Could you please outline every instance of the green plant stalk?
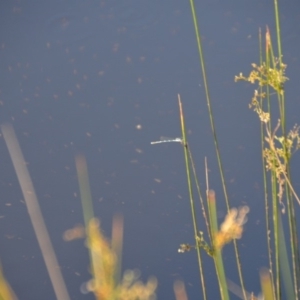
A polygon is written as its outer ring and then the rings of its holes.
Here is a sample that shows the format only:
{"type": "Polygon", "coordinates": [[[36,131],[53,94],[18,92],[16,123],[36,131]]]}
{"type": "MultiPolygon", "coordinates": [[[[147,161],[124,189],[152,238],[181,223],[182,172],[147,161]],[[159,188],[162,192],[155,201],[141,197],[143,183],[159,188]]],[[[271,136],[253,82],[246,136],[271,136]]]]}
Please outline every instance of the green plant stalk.
{"type": "Polygon", "coordinates": [[[198,23],[197,19],[193,0],[190,0],[191,9],[196,37],[201,67],[203,78],[205,92],[206,96],[206,100],[208,108],[209,115],[211,128],[212,130],[214,141],[217,157],[218,164],[220,172],[223,190],[226,202],[227,209],[228,211],[230,206],[227,193],[224,175],[222,163],[219,148],[217,136],[214,121],[211,105],[210,95],[209,92],[207,80],[203,54],[200,35],[198,23]]]}
{"type": "Polygon", "coordinates": [[[83,212],[85,227],[86,228],[88,228],[89,224],[89,223],[94,217],[93,207],[91,194],[90,189],[88,173],[86,160],[84,156],[82,155],[77,155],[75,158],[77,173],[79,184],[80,193],[81,197],[81,201],[83,212]]]}
{"type": "Polygon", "coordinates": [[[287,201],[288,211],[288,218],[290,231],[291,251],[292,255],[293,273],[294,283],[295,299],[298,299],[299,295],[299,288],[300,282],[299,284],[300,276],[300,271],[299,252],[298,237],[296,219],[294,207],[293,199],[290,195],[289,199],[292,201],[287,201]]]}
{"type": "MultiPolygon", "coordinates": [[[[290,189],[286,183],[286,193],[288,212],[288,218],[290,234],[293,270],[294,286],[295,296],[298,300],[299,293],[300,279],[300,268],[299,251],[298,240],[297,227],[293,200],[292,193],[290,189]]],[[[282,61],[282,50],[281,43],[280,24],[278,4],[277,0],[274,0],[275,17],[276,27],[277,44],[278,52],[278,57],[281,69],[282,61]]],[[[283,136],[286,137],[285,109],[285,94],[283,91],[283,95],[278,94],[281,122],[283,136]]],[[[287,158],[287,175],[290,181],[290,171],[289,162],[287,158]]],[[[286,148],[284,143],[284,147],[286,154],[286,148]]]]}
{"type": "MultiPolygon", "coordinates": [[[[296,224],[296,218],[294,214],[294,205],[290,193],[294,193],[295,197],[299,203],[299,199],[294,190],[289,180],[290,180],[287,174],[283,173],[285,179],[285,183],[289,186],[289,190],[286,194],[287,203],[288,209],[288,219],[289,229],[291,244],[292,262],[293,266],[294,286],[294,290],[296,299],[298,299],[299,272],[299,268],[296,266],[299,266],[299,259],[298,254],[294,255],[298,252],[298,242],[296,224]]],[[[281,164],[280,158],[279,158],[273,141],[270,141],[269,145],[275,156],[278,163],[281,164]]],[[[276,192],[276,185],[275,183],[273,194],[273,201],[278,201],[276,197],[277,193],[276,192]]],[[[275,182],[277,180],[275,171],[272,171],[272,177],[275,182]]],[[[280,246],[281,246],[283,240],[279,236],[278,240],[281,241],[280,246]]],[[[280,261],[281,253],[279,252],[279,261],[280,261]]],[[[280,267],[285,266],[285,264],[281,264],[280,267]]],[[[282,250],[284,248],[279,248],[278,251],[282,250]]],[[[276,226],[274,232],[276,235],[276,226]]],[[[286,263],[289,264],[289,262],[287,259],[286,263]]],[[[281,227],[277,227],[279,231],[281,227]]],[[[279,220],[280,215],[278,215],[279,220]]],[[[278,231],[278,236],[280,233],[278,231]]],[[[279,226],[276,224],[273,225],[279,226]]],[[[277,209],[278,211],[278,206],[277,209]]]]}
{"type": "MultiPolygon", "coordinates": [[[[285,121],[285,105],[284,90],[283,88],[282,94],[277,91],[276,90],[278,100],[278,104],[281,122],[281,126],[284,137],[285,135],[286,130],[285,121]]],[[[269,62],[269,66],[271,65],[272,68],[277,68],[278,63],[276,67],[276,58],[273,50],[273,46],[271,40],[271,35],[268,27],[267,26],[266,39],[266,54],[270,57],[271,55],[271,60],[269,62]]],[[[278,60],[279,62],[279,68],[281,69],[282,62],[282,58],[280,53],[278,60]]]]}
{"type": "MultiPolygon", "coordinates": [[[[192,217],[193,226],[194,230],[195,243],[197,246],[198,236],[198,229],[195,211],[193,195],[191,180],[190,169],[190,164],[188,154],[188,147],[185,128],[184,117],[180,95],[178,95],[179,110],[180,114],[180,118],[182,134],[182,140],[184,151],[185,164],[186,168],[187,180],[190,202],[192,217]]],[[[208,299],[207,298],[206,295],[206,291],[203,270],[202,261],[201,257],[200,248],[196,247],[198,263],[199,267],[203,296],[204,300],[208,299]]]]}
{"type": "MultiPolygon", "coordinates": [[[[294,285],[294,289],[297,300],[299,295],[300,277],[300,270],[299,251],[298,240],[297,227],[293,200],[292,193],[289,187],[286,184],[286,192],[288,211],[288,218],[290,234],[293,269],[294,285]]],[[[280,25],[278,4],[277,0],[274,0],[276,31],[277,43],[279,63],[282,64],[282,51],[281,42],[280,25]]],[[[283,136],[286,137],[285,109],[285,94],[283,91],[283,95],[278,95],[280,110],[280,115],[282,122],[282,128],[283,136]]],[[[287,176],[291,182],[289,161],[287,161],[287,176]]],[[[284,144],[285,152],[286,148],[284,144]]]]}
{"type": "Polygon", "coordinates": [[[195,165],[192,154],[191,153],[190,148],[188,148],[189,156],[190,161],[193,172],[193,174],[197,190],[200,202],[201,207],[204,220],[206,225],[207,231],[209,238],[209,239],[212,244],[210,231],[209,227],[208,220],[204,203],[200,188],[198,177],[196,171],[195,165]]]}
{"type": "MultiPolygon", "coordinates": [[[[267,244],[270,273],[270,279],[272,283],[272,285],[270,286],[274,286],[273,266],[272,259],[271,243],[270,239],[270,235],[271,229],[270,231],[269,210],[268,188],[267,179],[266,166],[264,158],[264,153],[263,155],[265,137],[264,130],[264,123],[262,122],[260,123],[261,139],[262,166],[263,176],[264,193],[265,209],[266,231],[267,244]]],[[[264,64],[263,63],[262,46],[262,42],[261,29],[259,29],[259,45],[260,61],[260,65],[264,64]]],[[[262,96],[260,96],[260,106],[263,107],[263,100],[262,96]]],[[[260,94],[261,95],[262,95],[263,91],[262,86],[259,86],[260,94]]],[[[267,111],[271,110],[270,109],[270,103],[268,100],[268,107],[267,111]]],[[[275,292],[273,289],[273,296],[275,300],[275,292]]],[[[267,95],[269,95],[268,91],[267,90],[267,95]]]]}
{"type": "MultiPolygon", "coordinates": [[[[281,296],[281,288],[280,275],[281,271],[280,258],[280,234],[279,213],[277,192],[277,186],[276,181],[277,183],[276,171],[272,169],[271,174],[271,184],[272,196],[273,218],[274,236],[275,258],[274,256],[275,262],[275,285],[274,285],[276,292],[274,291],[279,300],[281,296]]],[[[271,40],[271,36],[269,31],[267,27],[266,38],[266,63],[267,69],[276,68],[276,64],[275,57],[271,40]]],[[[268,124],[268,128],[269,132],[273,132],[272,123],[272,112],[270,94],[270,89],[267,84],[266,91],[267,95],[268,111],[270,115],[270,120],[268,124]]],[[[279,93],[277,93],[279,106],[280,115],[282,115],[282,108],[280,104],[280,97],[281,97],[279,93]]],[[[271,145],[268,146],[271,148],[271,145]]]]}
{"type": "Polygon", "coordinates": [[[280,274],[279,253],[279,236],[278,215],[278,207],[277,194],[276,177],[273,171],[272,172],[271,176],[272,194],[273,214],[274,237],[275,257],[275,283],[276,295],[276,299],[281,299],[281,293],[280,278],[280,274]]]}
{"type": "MultiPolygon", "coordinates": [[[[193,21],[195,32],[197,43],[202,72],[207,104],[208,108],[211,127],[213,135],[217,158],[221,179],[223,190],[225,200],[227,208],[228,212],[230,208],[228,195],[226,187],[224,173],[221,158],[217,137],[214,121],[211,105],[210,96],[208,87],[206,74],[203,54],[198,23],[194,4],[194,0],[190,0],[190,3],[193,21]]],[[[236,240],[233,241],[234,244],[235,254],[236,259],[239,278],[243,294],[244,300],[248,299],[245,290],[242,272],[241,264],[238,251],[236,240]]]]}
{"type": "Polygon", "coordinates": [[[116,286],[120,284],[121,280],[121,273],[122,259],[123,239],[123,226],[124,228],[123,221],[123,216],[119,214],[114,216],[113,220],[112,233],[112,242],[111,240],[112,249],[116,255],[117,257],[117,262],[115,270],[114,279],[116,286]]]}
{"type": "MultiPolygon", "coordinates": [[[[91,232],[88,229],[94,217],[93,207],[91,194],[90,189],[88,173],[87,165],[85,157],[82,155],[76,155],[75,160],[76,166],[80,192],[81,197],[81,201],[83,212],[84,221],[87,234],[88,243],[91,243],[91,236],[87,233],[91,232]]],[[[98,271],[97,273],[98,268],[102,266],[102,262],[97,254],[89,246],[89,253],[92,271],[93,276],[95,280],[95,284],[96,286],[100,285],[99,280],[98,271]]]]}
{"type": "MultiPolygon", "coordinates": [[[[288,209],[288,217],[290,232],[291,247],[292,257],[293,271],[294,285],[295,299],[298,299],[299,295],[299,288],[300,282],[299,284],[300,276],[300,272],[299,251],[298,239],[297,228],[296,219],[293,201],[288,201],[287,203],[288,209]]],[[[291,199],[292,200],[294,199],[290,197],[291,199]]]]}
{"type": "Polygon", "coordinates": [[[229,296],[228,291],[224,267],[222,256],[222,251],[221,249],[217,249],[214,245],[215,235],[217,234],[218,230],[218,228],[216,206],[215,192],[213,190],[209,190],[207,196],[209,211],[209,218],[212,237],[213,244],[213,257],[215,265],[217,276],[218,278],[221,297],[222,300],[229,300],[229,296]]]}
{"type": "Polygon", "coordinates": [[[281,243],[280,241],[279,248],[279,254],[280,266],[284,288],[285,286],[286,299],[297,299],[299,298],[295,298],[294,288],[293,283],[288,256],[286,245],[286,241],[284,232],[282,224],[282,219],[280,214],[278,215],[279,227],[279,236],[281,243]]]}
{"type": "MultiPolygon", "coordinates": [[[[292,259],[293,265],[294,287],[295,292],[297,300],[299,295],[300,277],[300,267],[299,250],[297,228],[294,205],[293,200],[290,189],[286,187],[287,202],[288,210],[288,216],[290,232],[291,244],[292,259]]],[[[280,65],[282,64],[282,50],[281,43],[280,24],[278,4],[277,0],[274,1],[276,28],[277,41],[278,53],[280,65]]],[[[284,95],[283,93],[281,104],[282,104],[281,112],[282,126],[283,134],[285,137],[285,102],[284,95]]],[[[287,166],[287,172],[289,180],[290,178],[290,173],[289,162],[287,166]]]]}
{"type": "MultiPolygon", "coordinates": [[[[277,197],[276,174],[271,170],[271,188],[272,204],[271,204],[273,212],[273,226],[274,230],[273,233],[275,253],[274,252],[275,266],[275,272],[272,267],[271,278],[273,280],[272,284],[273,290],[273,295],[276,300],[276,295],[280,298],[280,287],[279,276],[280,272],[279,259],[279,248],[278,241],[279,243],[278,236],[279,232],[278,231],[278,216],[277,212],[278,210],[277,197]]],[[[266,65],[269,70],[270,67],[270,50],[272,52],[272,45],[269,33],[267,29],[266,38],[265,52],[266,60],[266,65]]],[[[267,84],[266,88],[267,102],[267,111],[270,115],[270,120],[267,126],[269,131],[272,132],[272,117],[270,95],[270,88],[267,84]]],[[[271,54],[272,60],[274,64],[274,56],[271,54]]],[[[261,134],[264,136],[264,133],[261,134]]],[[[273,267],[273,264],[270,265],[273,267]]]]}
{"type": "MultiPolygon", "coordinates": [[[[289,159],[285,143],[284,142],[283,147],[285,154],[285,163],[287,174],[284,174],[286,180],[285,183],[286,198],[288,215],[288,220],[290,236],[291,248],[292,262],[293,268],[294,290],[296,298],[298,298],[299,283],[300,277],[300,273],[299,268],[300,266],[298,252],[299,254],[298,238],[294,204],[293,199],[293,195],[295,193],[291,184],[290,170],[289,163],[289,159]]],[[[286,139],[285,112],[285,103],[284,96],[285,94],[283,89],[282,94],[277,90],[278,104],[280,115],[282,136],[286,139]]],[[[266,54],[267,62],[270,66],[270,60],[272,64],[272,68],[276,68],[276,62],[270,35],[268,28],[267,30],[267,41],[266,54]],[[268,58],[271,56],[271,59],[268,58]]],[[[276,27],[278,47],[279,59],[279,68],[281,68],[282,61],[279,20],[277,0],[274,3],[275,8],[276,22],[276,27]]],[[[276,151],[275,146],[273,150],[276,156],[276,151]]],[[[271,132],[271,119],[269,129],[271,132]]],[[[279,159],[278,157],[278,162],[281,163],[279,159]]],[[[270,101],[268,96],[268,103],[270,101]]],[[[296,195],[294,196],[298,199],[296,195]]]]}
{"type": "MultiPolygon", "coordinates": [[[[87,165],[85,157],[82,155],[76,155],[75,159],[80,191],[84,220],[87,236],[87,243],[92,244],[95,239],[95,236],[91,235],[91,232],[95,233],[95,229],[91,231],[90,228],[94,228],[93,222],[95,222],[94,215],[92,199],[90,189],[89,179],[87,165]]],[[[99,251],[103,251],[100,246],[97,252],[93,247],[88,247],[89,251],[89,255],[91,264],[91,268],[94,280],[94,287],[96,290],[103,285],[103,274],[105,274],[105,263],[103,260],[103,255],[99,255],[99,251]]],[[[120,277],[120,267],[119,263],[114,271],[113,278],[109,278],[109,280],[113,280],[114,287],[117,284],[120,277]]],[[[115,299],[114,295],[111,295],[111,299],[115,299]]]]}
{"type": "Polygon", "coordinates": [[[276,29],[277,40],[278,50],[279,60],[281,64],[282,61],[282,53],[281,44],[280,27],[279,12],[278,8],[278,4],[277,0],[274,0],[275,15],[276,29]]]}
{"type": "Polygon", "coordinates": [[[272,283],[272,281],[269,275],[269,271],[266,269],[262,269],[260,272],[260,278],[262,290],[263,296],[264,296],[264,300],[275,300],[276,298],[273,293],[274,289],[272,283]]]}

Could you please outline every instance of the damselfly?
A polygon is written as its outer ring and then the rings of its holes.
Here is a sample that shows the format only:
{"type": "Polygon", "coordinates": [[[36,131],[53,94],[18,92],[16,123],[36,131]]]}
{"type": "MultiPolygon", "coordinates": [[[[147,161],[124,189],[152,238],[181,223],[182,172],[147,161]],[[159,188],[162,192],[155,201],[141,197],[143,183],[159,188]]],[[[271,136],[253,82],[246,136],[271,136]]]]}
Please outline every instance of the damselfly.
{"type": "Polygon", "coordinates": [[[154,141],[150,143],[152,144],[156,144],[170,142],[177,142],[182,143],[182,138],[175,138],[161,137],[159,141],[154,141]]]}

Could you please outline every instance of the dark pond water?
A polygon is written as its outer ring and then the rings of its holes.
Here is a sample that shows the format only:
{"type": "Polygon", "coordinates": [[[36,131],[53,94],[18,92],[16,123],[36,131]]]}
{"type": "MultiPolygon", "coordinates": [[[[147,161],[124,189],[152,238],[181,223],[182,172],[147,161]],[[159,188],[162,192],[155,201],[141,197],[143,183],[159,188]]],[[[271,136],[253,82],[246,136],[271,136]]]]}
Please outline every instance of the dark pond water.
{"type": "MultiPolygon", "coordinates": [[[[67,243],[61,238],[64,231],[83,221],[74,157],[78,153],[83,153],[87,158],[95,213],[100,219],[105,234],[110,237],[112,217],[117,213],[124,214],[123,270],[140,268],[143,280],[154,274],[158,280],[158,299],[174,299],[173,283],[177,278],[185,281],[189,299],[200,299],[199,278],[195,252],[180,255],[177,251],[179,244],[193,241],[193,231],[187,189],[182,148],[177,143],[151,146],[150,142],[162,136],[180,137],[177,96],[180,92],[184,107],[191,149],[194,155],[200,179],[204,188],[204,156],[208,158],[210,173],[210,186],[216,190],[220,217],[224,216],[224,205],[209,122],[190,9],[188,1],[133,0],[129,1],[9,1],[0,3],[0,123],[9,122],[13,124],[29,168],[42,210],[71,299],[94,299],[91,294],[83,295],[80,291],[81,284],[90,278],[88,253],[83,240],[67,243]]],[[[214,114],[232,207],[247,204],[251,210],[243,239],[239,242],[247,289],[256,293],[260,291],[258,274],[259,268],[267,264],[259,140],[259,123],[256,116],[248,107],[252,94],[253,87],[243,83],[235,84],[233,80],[235,74],[249,72],[251,63],[258,61],[258,28],[268,25],[274,33],[274,17],[272,1],[203,0],[196,4],[198,14],[214,114]]],[[[1,188],[0,255],[6,277],[20,299],[55,299],[54,293],[23,201],[23,197],[5,143],[1,137],[0,142],[1,163],[0,180],[1,188]]],[[[300,103],[300,5],[298,0],[288,0],[280,5],[284,61],[288,64],[287,103],[289,126],[299,121],[300,103]]],[[[216,280],[210,258],[204,255],[209,299],[218,299],[216,280]]],[[[229,245],[224,251],[228,277],[238,283],[232,249],[229,245]]],[[[205,225],[201,219],[198,224],[202,229],[205,225]]]]}

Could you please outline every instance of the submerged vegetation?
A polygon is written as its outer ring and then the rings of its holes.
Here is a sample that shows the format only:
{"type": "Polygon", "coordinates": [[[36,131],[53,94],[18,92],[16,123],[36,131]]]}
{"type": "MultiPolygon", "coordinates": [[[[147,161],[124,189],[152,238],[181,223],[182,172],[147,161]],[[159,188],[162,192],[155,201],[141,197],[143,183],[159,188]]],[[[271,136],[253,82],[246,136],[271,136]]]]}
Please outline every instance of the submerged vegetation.
{"type": "MultiPolygon", "coordinates": [[[[235,77],[235,81],[245,81],[257,85],[249,106],[256,113],[261,124],[261,148],[266,224],[266,242],[268,249],[268,267],[262,266],[260,273],[262,296],[266,300],[299,299],[300,275],[298,236],[296,220],[295,205],[300,205],[300,200],[294,188],[290,170],[292,156],[300,147],[299,125],[295,125],[289,132],[286,127],[285,102],[285,82],[289,79],[285,76],[286,68],[281,51],[279,16],[277,0],[274,0],[276,27],[277,51],[274,50],[269,29],[267,28],[264,41],[259,33],[260,49],[260,62],[251,64],[253,69],[247,77],[241,73],[235,77]],[[285,227],[282,216],[287,213],[287,223],[285,227]],[[282,228],[288,228],[287,232],[282,228]]],[[[218,224],[215,192],[210,188],[206,169],[206,191],[204,197],[200,190],[193,158],[186,135],[184,115],[180,95],[178,97],[182,137],[164,142],[180,142],[183,147],[194,234],[193,244],[182,243],[177,251],[183,253],[196,250],[202,290],[202,299],[209,299],[202,256],[203,252],[213,259],[219,286],[220,299],[225,300],[230,299],[229,290],[245,300],[259,298],[246,291],[239,248],[236,240],[241,238],[250,208],[246,206],[232,208],[229,201],[212,109],[205,69],[198,23],[193,0],[190,1],[203,78],[210,121],[227,210],[227,214],[222,224],[218,224]],[[234,285],[226,276],[222,253],[223,247],[232,242],[234,246],[234,252],[239,280],[239,285],[234,285]],[[197,190],[200,201],[203,217],[206,223],[206,233],[198,228],[192,181],[196,183],[197,190]],[[203,236],[208,236],[207,242],[203,236]]],[[[91,261],[90,271],[92,278],[81,286],[82,293],[92,292],[98,300],[145,300],[156,299],[157,280],[153,277],[144,284],[139,279],[140,275],[137,270],[126,271],[122,277],[121,268],[121,259],[123,235],[123,220],[120,216],[114,219],[112,239],[110,243],[102,233],[99,220],[94,218],[86,163],[83,156],[77,156],[76,161],[85,225],[68,230],[64,234],[64,238],[67,242],[77,238],[85,238],[91,261]]],[[[44,238],[48,235],[42,220],[41,216],[35,211],[39,211],[32,184],[16,139],[10,126],[5,125],[1,127],[21,185],[28,210],[37,235],[56,295],[57,299],[65,300],[69,298],[58,268],[53,268],[57,263],[50,242],[44,238]]],[[[0,299],[16,299],[0,270],[0,299]]],[[[184,300],[188,299],[183,282],[175,282],[174,287],[176,300],[184,300]]]]}

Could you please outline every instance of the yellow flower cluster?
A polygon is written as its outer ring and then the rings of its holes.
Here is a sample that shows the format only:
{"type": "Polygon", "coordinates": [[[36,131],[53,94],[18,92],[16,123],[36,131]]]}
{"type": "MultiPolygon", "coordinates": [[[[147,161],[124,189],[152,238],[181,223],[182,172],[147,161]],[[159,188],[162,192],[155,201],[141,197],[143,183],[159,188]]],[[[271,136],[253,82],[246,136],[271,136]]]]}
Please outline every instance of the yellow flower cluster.
{"type": "Polygon", "coordinates": [[[90,251],[92,266],[92,272],[93,278],[83,285],[82,290],[83,293],[93,292],[97,300],[155,300],[156,296],[155,291],[157,287],[157,281],[155,277],[150,278],[146,284],[139,280],[139,272],[136,270],[130,270],[125,272],[122,280],[119,284],[115,278],[117,266],[117,258],[114,252],[100,230],[100,222],[96,219],[92,219],[87,229],[87,240],[86,244],[90,251]]]}
{"type": "Polygon", "coordinates": [[[221,225],[220,231],[216,233],[215,237],[214,238],[214,247],[219,250],[226,244],[230,242],[234,239],[240,239],[242,235],[243,231],[243,226],[247,221],[247,214],[250,210],[248,206],[243,206],[238,209],[234,208],[231,209],[226,216],[224,221],[221,225]]]}

